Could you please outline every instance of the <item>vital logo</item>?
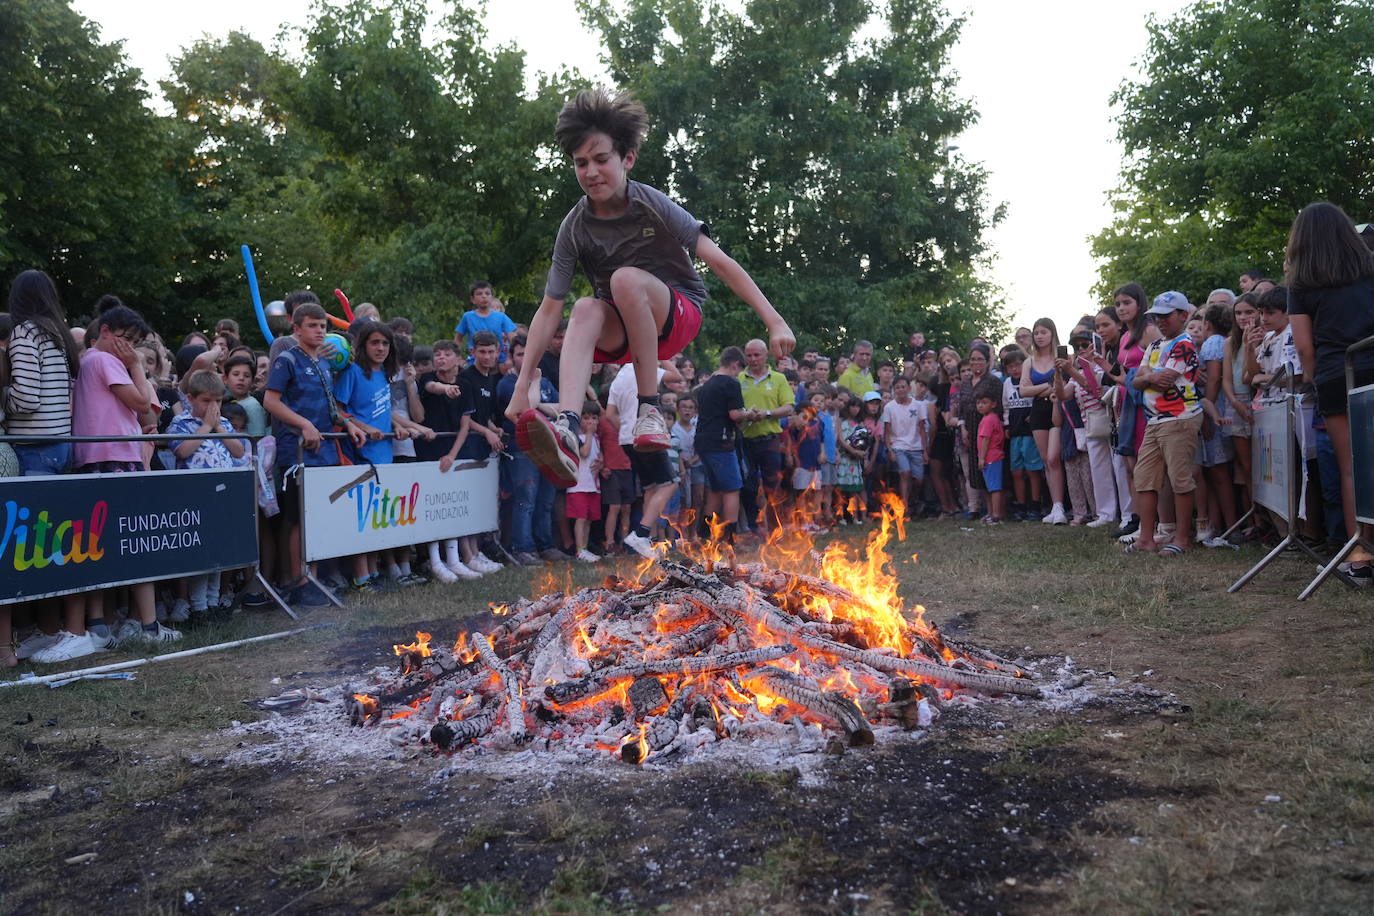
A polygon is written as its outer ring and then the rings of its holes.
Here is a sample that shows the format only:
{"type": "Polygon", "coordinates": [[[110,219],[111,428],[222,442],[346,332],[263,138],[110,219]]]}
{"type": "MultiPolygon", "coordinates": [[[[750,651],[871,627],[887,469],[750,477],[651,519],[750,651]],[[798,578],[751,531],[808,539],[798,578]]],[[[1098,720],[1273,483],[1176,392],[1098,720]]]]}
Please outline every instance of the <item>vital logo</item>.
{"type": "Polygon", "coordinates": [[[377,530],[400,527],[415,524],[415,506],[420,494],[420,485],[418,481],[412,484],[409,494],[402,496],[393,496],[388,489],[380,486],[374,481],[369,480],[364,484],[358,484],[348,491],[349,498],[353,501],[357,516],[357,531],[361,533],[368,529],[377,530]]]}
{"type": "Polygon", "coordinates": [[[100,560],[105,553],[98,543],[108,520],[108,504],[103,499],[94,505],[88,520],[64,520],[54,525],[47,510],[38,511],[35,517],[29,508],[10,500],[5,503],[4,533],[0,541],[0,558],[9,557],[15,570],[41,569],[49,566],[100,560]]]}

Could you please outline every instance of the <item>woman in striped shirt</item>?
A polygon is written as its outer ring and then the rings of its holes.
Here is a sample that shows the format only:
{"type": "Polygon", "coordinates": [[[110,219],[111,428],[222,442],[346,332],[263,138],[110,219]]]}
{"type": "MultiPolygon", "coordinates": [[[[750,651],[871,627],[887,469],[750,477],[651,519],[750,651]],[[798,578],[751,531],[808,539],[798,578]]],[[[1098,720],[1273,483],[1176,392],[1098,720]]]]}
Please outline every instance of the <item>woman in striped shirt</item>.
{"type": "MultiPolygon", "coordinates": [[[[41,270],[27,270],[16,277],[11,287],[8,306],[15,326],[8,346],[9,382],[2,392],[6,430],[9,435],[42,437],[71,435],[72,385],[78,371],[79,351],[71,334],[53,280],[41,270]]],[[[67,473],[71,459],[71,443],[16,443],[14,447],[25,476],[67,473]]]]}

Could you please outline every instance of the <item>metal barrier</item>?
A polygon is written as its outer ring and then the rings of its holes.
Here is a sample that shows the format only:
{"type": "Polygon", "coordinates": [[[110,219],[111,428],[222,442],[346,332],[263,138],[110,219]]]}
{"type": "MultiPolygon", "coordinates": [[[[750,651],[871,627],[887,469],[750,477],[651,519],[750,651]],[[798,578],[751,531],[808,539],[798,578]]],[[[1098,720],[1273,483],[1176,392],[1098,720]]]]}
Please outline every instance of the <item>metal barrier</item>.
{"type": "Polygon", "coordinates": [[[1333,573],[1357,545],[1374,553],[1374,543],[1362,535],[1361,525],[1374,525],[1374,385],[1355,387],[1354,357],[1374,347],[1374,336],[1359,341],[1347,348],[1345,356],[1345,375],[1347,394],[1347,410],[1354,475],[1353,479],[1356,508],[1356,525],[1351,537],[1299,595],[1299,600],[1305,600],[1333,573]]]}
{"type": "MultiPolygon", "coordinates": [[[[0,498],[4,519],[0,543],[0,605],[125,585],[246,567],[253,568],[258,582],[288,615],[297,616],[260,573],[254,463],[238,468],[31,476],[0,479],[0,498]]],[[[0,443],[25,444],[180,441],[188,438],[249,441],[251,453],[253,437],[221,433],[198,436],[174,435],[34,437],[30,436],[0,436],[0,443]]]]}

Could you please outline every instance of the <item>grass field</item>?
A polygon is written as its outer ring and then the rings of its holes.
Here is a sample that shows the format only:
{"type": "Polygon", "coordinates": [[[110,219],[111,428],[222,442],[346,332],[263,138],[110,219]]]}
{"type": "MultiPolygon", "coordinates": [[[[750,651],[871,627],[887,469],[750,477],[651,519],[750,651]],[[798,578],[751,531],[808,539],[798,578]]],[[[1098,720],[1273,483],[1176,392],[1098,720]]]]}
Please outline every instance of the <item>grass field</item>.
{"type": "MultiPolygon", "coordinates": [[[[1100,533],[1035,525],[969,530],[953,522],[922,522],[893,548],[905,598],[968,641],[1017,653],[1073,656],[1082,666],[1136,676],[1184,704],[1157,714],[1098,708],[1034,717],[1003,733],[946,716],[924,742],[851,753],[835,763],[824,786],[800,785],[789,772],[629,772],[613,781],[577,774],[536,786],[503,779],[495,757],[488,775],[432,784],[433,760],[230,768],[221,762],[237,741],[225,727],[258,716],[242,702],[301,684],[334,684],[384,659],[419,623],[448,640],[464,617],[537,588],[528,571],[508,570],[468,585],[430,586],[305,618],[336,625],[258,646],[140,668],[136,681],[0,689],[0,911],[71,913],[99,905],[117,912],[389,913],[794,912],[1369,912],[1374,892],[1374,598],[1331,581],[1308,603],[1294,600],[1313,567],[1284,557],[1237,596],[1225,590],[1261,554],[1203,551],[1176,561],[1120,554],[1100,533]]],[[[291,627],[284,615],[254,613],[189,635],[183,648],[291,627]]],[[[567,567],[557,576],[590,585],[608,568],[567,567]]]]}

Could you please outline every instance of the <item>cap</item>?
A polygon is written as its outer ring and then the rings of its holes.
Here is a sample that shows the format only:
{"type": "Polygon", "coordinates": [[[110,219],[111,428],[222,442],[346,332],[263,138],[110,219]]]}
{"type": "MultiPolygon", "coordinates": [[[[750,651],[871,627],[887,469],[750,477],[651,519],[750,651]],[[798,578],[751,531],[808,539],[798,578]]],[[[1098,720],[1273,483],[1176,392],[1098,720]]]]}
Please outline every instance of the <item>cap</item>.
{"type": "Polygon", "coordinates": [[[1167,291],[1154,298],[1152,308],[1145,313],[1151,315],[1166,315],[1173,311],[1191,312],[1192,308],[1186,296],[1179,291],[1167,291]]]}
{"type": "Polygon", "coordinates": [[[1073,330],[1069,336],[1070,341],[1082,339],[1085,340],[1091,340],[1092,334],[1093,332],[1083,327],[1078,327],[1073,330]]]}
{"type": "Polygon", "coordinates": [[[870,390],[863,395],[863,401],[881,400],[882,396],[877,390],[870,390]]]}

